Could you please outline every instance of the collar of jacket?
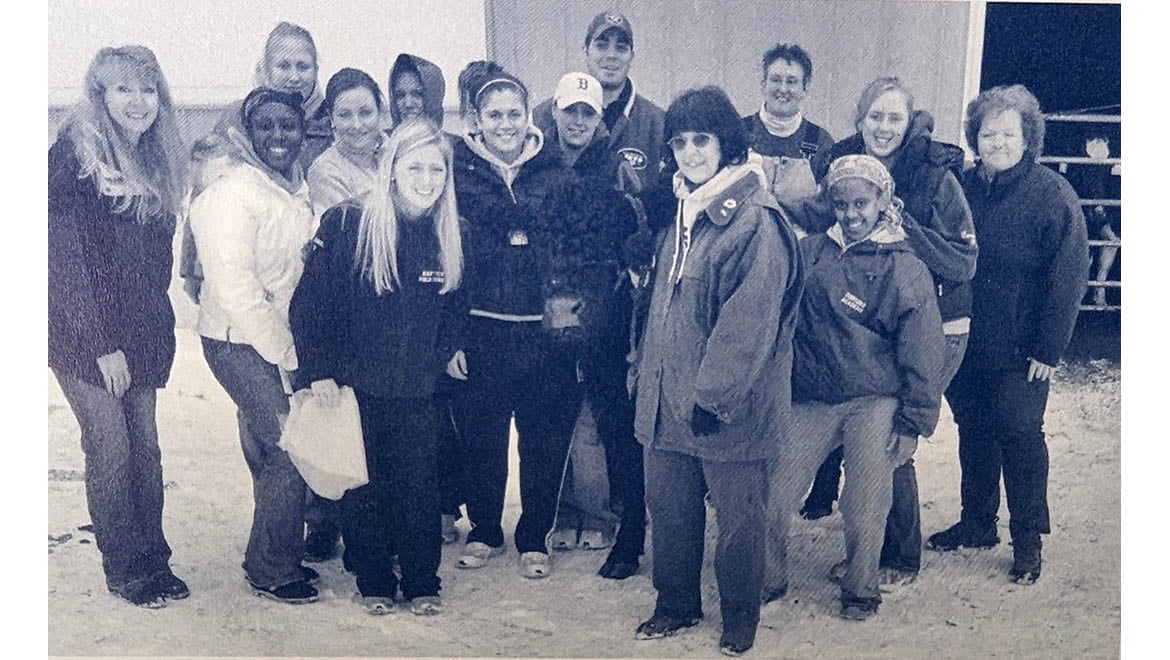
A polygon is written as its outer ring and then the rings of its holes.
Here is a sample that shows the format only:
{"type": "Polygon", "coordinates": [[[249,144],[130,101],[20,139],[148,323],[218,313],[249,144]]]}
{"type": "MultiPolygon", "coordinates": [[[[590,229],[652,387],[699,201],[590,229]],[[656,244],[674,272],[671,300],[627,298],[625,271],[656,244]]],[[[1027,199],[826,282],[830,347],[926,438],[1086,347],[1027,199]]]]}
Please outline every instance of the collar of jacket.
{"type": "Polygon", "coordinates": [[[985,167],[981,160],[972,171],[972,175],[981,187],[989,194],[999,194],[1013,186],[1030,171],[1032,167],[1036,165],[1035,161],[1030,160],[1027,154],[1017,164],[1006,170],[997,174],[989,182],[985,175],[985,167]]]}
{"type": "Polygon", "coordinates": [[[747,200],[754,198],[759,205],[779,210],[775,202],[770,195],[759,195],[764,189],[758,176],[752,176],[753,171],[749,170],[737,180],[728,186],[709,203],[704,209],[707,216],[712,223],[722,226],[728,225],[747,200]]]}
{"type": "Polygon", "coordinates": [[[893,225],[883,219],[867,237],[849,244],[839,223],[835,224],[826,232],[829,238],[841,248],[842,252],[868,245],[873,246],[895,246],[899,244],[905,244],[906,234],[902,227],[893,225]]]}

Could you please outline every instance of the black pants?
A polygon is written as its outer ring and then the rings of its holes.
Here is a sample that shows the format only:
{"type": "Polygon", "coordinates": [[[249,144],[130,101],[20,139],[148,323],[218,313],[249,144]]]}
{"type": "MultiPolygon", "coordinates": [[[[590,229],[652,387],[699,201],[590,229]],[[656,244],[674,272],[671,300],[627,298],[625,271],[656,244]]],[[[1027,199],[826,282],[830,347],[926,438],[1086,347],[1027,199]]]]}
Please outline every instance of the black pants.
{"type": "Polygon", "coordinates": [[[705,540],[706,509],[703,496],[709,491],[716,512],[718,533],[714,563],[724,631],[746,628],[755,629],[758,624],[765,565],[765,506],[768,496],[768,471],[766,461],[724,462],[708,461],[676,452],[647,448],[645,452],[646,491],[652,526],[653,584],[657,592],[656,613],[682,618],[701,616],[701,573],[705,540]]]}
{"type": "Polygon", "coordinates": [[[553,526],[572,429],[580,399],[574,354],[550,344],[539,323],[523,323],[471,317],[467,353],[469,376],[465,389],[453,404],[465,471],[463,484],[468,516],[473,527],[466,540],[498,547],[504,544],[502,520],[508,471],[509,424],[514,415],[519,438],[521,515],[515,531],[515,544],[518,552],[547,552],[546,537],[553,526]]]}
{"type": "Polygon", "coordinates": [[[959,430],[959,455],[961,470],[962,522],[980,526],[993,525],[1000,506],[1000,477],[1002,473],[1010,517],[1010,529],[1013,540],[1051,531],[1047,499],[1048,455],[1043,428],[1043,419],[1049,388],[1047,381],[1034,380],[1027,383],[1025,371],[979,371],[964,364],[946,392],[959,430]]]}
{"type": "Polygon", "coordinates": [[[437,408],[432,398],[407,399],[378,397],[359,390],[357,395],[370,480],[368,484],[347,492],[342,500],[344,537],[347,547],[347,560],[356,575],[359,592],[364,596],[394,596],[399,582],[392,569],[392,556],[397,553],[402,573],[401,586],[403,596],[408,599],[439,594],[440,582],[437,572],[441,558],[441,529],[437,480],[437,408]]]}
{"type": "Polygon", "coordinates": [[[620,525],[611,555],[636,560],[644,551],[646,523],[645,489],[642,446],[635,439],[633,429],[634,407],[626,389],[626,371],[628,367],[624,352],[617,347],[605,347],[609,349],[589,360],[585,384],[585,392],[595,416],[599,438],[605,447],[607,476],[610,486],[610,502],[620,510],[620,525]]]}
{"type": "Polygon", "coordinates": [[[462,484],[464,480],[464,466],[453,415],[452,398],[455,394],[458,382],[443,376],[440,380],[441,385],[436,398],[436,405],[438,409],[438,442],[439,448],[438,471],[438,482],[441,514],[461,517],[460,508],[464,502],[462,491],[462,484]]]}

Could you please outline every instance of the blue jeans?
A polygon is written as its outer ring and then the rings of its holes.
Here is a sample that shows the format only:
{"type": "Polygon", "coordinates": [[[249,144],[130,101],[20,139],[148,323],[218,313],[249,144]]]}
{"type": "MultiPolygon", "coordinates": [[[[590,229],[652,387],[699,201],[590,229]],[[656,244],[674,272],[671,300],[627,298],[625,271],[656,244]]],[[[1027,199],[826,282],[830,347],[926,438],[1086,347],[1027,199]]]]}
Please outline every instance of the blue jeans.
{"type": "Polygon", "coordinates": [[[75,376],[54,370],[54,374],[81,428],[81,443],[85,458],[85,484],[87,503],[108,586],[113,590],[168,569],[171,550],[163,535],[162,516],[164,498],[161,461],[156,421],[156,389],[132,387],[119,399],[102,388],[75,376]]]}
{"type": "Polygon", "coordinates": [[[265,360],[249,345],[229,343],[202,337],[203,353],[212,373],[238,407],[239,432],[243,453],[253,479],[254,508],[251,532],[245,553],[243,568],[249,581],[259,587],[271,589],[302,580],[303,526],[306,503],[306,485],[286,452],[277,446],[281,435],[281,425],[289,410],[289,400],[283,388],[278,368],[265,360]]]}

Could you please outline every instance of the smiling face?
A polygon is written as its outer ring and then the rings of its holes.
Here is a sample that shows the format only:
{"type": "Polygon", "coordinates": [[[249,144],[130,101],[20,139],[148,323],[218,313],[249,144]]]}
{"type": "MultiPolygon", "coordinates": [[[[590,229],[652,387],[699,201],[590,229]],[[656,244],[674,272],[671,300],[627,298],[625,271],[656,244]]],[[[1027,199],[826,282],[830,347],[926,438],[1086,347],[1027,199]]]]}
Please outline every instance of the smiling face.
{"type": "Polygon", "coordinates": [[[441,149],[436,144],[424,144],[398,156],[393,164],[392,173],[394,190],[401,206],[411,217],[421,216],[433,206],[442,194],[446,183],[448,167],[441,149]]]}
{"type": "Polygon", "coordinates": [[[477,118],[485,146],[495,155],[505,162],[510,164],[522,153],[527,124],[527,107],[519,91],[510,87],[503,87],[485,93],[477,114],[477,118]]]}
{"type": "Polygon", "coordinates": [[[860,178],[846,178],[834,184],[829,191],[829,199],[836,221],[840,226],[847,241],[854,242],[864,239],[871,233],[879,221],[882,208],[880,189],[871,182],[860,178]]]}
{"type": "Polygon", "coordinates": [[[407,71],[399,73],[392,82],[391,93],[395,108],[402,120],[423,116],[425,108],[424,88],[417,73],[407,71]]]}
{"type": "Polygon", "coordinates": [[[890,90],[877,97],[857,127],[863,137],[867,154],[880,159],[889,157],[901,146],[909,126],[909,111],[907,100],[903,94],[895,90],[890,90]]]}
{"type": "Polygon", "coordinates": [[[159,95],[156,86],[137,77],[128,75],[116,78],[106,88],[104,94],[104,104],[111,119],[131,143],[137,144],[141,137],[153,124],[158,116],[159,104],[159,95]]]}
{"type": "Polygon", "coordinates": [[[585,102],[575,103],[564,109],[554,108],[554,117],[559,138],[567,146],[578,149],[582,148],[588,145],[601,121],[601,115],[585,102]]]}
{"type": "Polygon", "coordinates": [[[300,93],[303,99],[308,99],[316,84],[318,71],[317,63],[309,44],[302,39],[290,35],[272,40],[265,57],[266,72],[269,84],[274,88],[284,91],[300,93]]]}
{"type": "Polygon", "coordinates": [[[718,172],[721,159],[721,149],[718,137],[711,134],[692,131],[683,131],[668,141],[681,173],[692,185],[697,186],[709,180],[718,172]]]}
{"type": "Polygon", "coordinates": [[[263,163],[283,175],[288,176],[299,154],[304,135],[303,121],[295,111],[282,103],[268,102],[255,109],[250,116],[247,128],[253,149],[263,163]]]}
{"type": "Polygon", "coordinates": [[[1025,144],[1020,113],[1012,108],[996,114],[985,117],[981,123],[977,137],[977,150],[984,166],[990,173],[997,173],[1009,169],[1019,163],[1025,153],[1025,144]]]}
{"type": "Polygon", "coordinates": [[[356,87],[340,93],[334,102],[331,115],[335,141],[343,148],[349,151],[367,152],[375,148],[380,139],[379,122],[379,112],[373,92],[365,87],[356,87]]]}
{"type": "Polygon", "coordinates": [[[805,73],[802,65],[778,57],[766,70],[762,85],[765,109],[771,115],[784,118],[792,117],[801,110],[801,105],[806,94],[805,73]]]}
{"type": "Polygon", "coordinates": [[[604,89],[617,89],[625,84],[634,55],[632,45],[621,30],[615,28],[606,31],[592,41],[586,48],[586,60],[588,72],[598,80],[604,89]]]}

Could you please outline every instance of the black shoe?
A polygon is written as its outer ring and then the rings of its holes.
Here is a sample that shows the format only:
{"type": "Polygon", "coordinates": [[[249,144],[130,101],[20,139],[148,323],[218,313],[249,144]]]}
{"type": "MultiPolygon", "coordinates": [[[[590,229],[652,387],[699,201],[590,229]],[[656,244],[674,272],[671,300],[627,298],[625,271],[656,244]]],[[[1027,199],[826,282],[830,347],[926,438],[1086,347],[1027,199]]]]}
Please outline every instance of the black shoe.
{"type": "Polygon", "coordinates": [[[778,588],[771,589],[765,588],[762,593],[761,602],[764,605],[785,597],[788,591],[788,585],[786,584],[778,588]]]}
{"type": "Polygon", "coordinates": [[[749,627],[745,626],[731,630],[724,630],[721,636],[720,643],[720,652],[724,655],[732,657],[739,657],[753,646],[756,632],[756,626],[749,627]]]}
{"type": "Polygon", "coordinates": [[[1009,573],[1010,581],[1023,585],[1032,585],[1039,579],[1041,571],[1041,540],[1037,533],[1034,538],[1022,539],[1013,539],[1013,565],[1009,573]]]}
{"type": "Polygon", "coordinates": [[[313,568],[305,566],[301,566],[304,581],[310,585],[315,585],[319,582],[320,574],[313,568]]]}
{"type": "Polygon", "coordinates": [[[991,548],[998,544],[1000,540],[997,534],[994,519],[989,525],[977,527],[961,521],[942,531],[931,535],[926,542],[926,548],[937,551],[952,551],[961,547],[972,548],[991,548]]]}
{"type": "Polygon", "coordinates": [[[190,594],[188,586],[185,582],[173,574],[169,569],[158,573],[152,578],[158,591],[167,599],[172,600],[179,600],[187,598],[190,594]]]}
{"type": "Polygon", "coordinates": [[[336,556],[338,542],[340,535],[339,529],[331,524],[310,525],[305,539],[304,556],[305,561],[316,563],[330,560],[336,556]]]}
{"type": "Polygon", "coordinates": [[[131,581],[119,586],[108,586],[109,591],[118,597],[136,606],[148,609],[159,609],[166,606],[166,599],[159,587],[153,579],[147,578],[131,581]]]}
{"type": "Polygon", "coordinates": [[[881,601],[881,597],[872,597],[866,598],[842,594],[840,616],[848,620],[863,621],[868,619],[877,613],[881,601]]]}
{"type": "Polygon", "coordinates": [[[635,638],[639,640],[657,639],[675,635],[681,630],[696,625],[701,620],[701,615],[689,617],[677,617],[665,614],[655,613],[651,618],[640,624],[636,630],[635,638]]]}
{"type": "Polygon", "coordinates": [[[833,503],[831,499],[828,503],[814,502],[811,498],[804,503],[798,513],[804,518],[808,520],[814,520],[826,517],[833,513],[833,503]]]}
{"type": "Polygon", "coordinates": [[[249,582],[254,595],[267,598],[279,602],[289,604],[302,604],[314,602],[318,599],[318,590],[305,581],[299,581],[273,588],[263,588],[249,582]]]}
{"type": "Polygon", "coordinates": [[[620,580],[625,579],[635,574],[639,567],[639,561],[637,557],[630,557],[615,553],[611,553],[597,573],[601,576],[608,579],[620,580]]]}

